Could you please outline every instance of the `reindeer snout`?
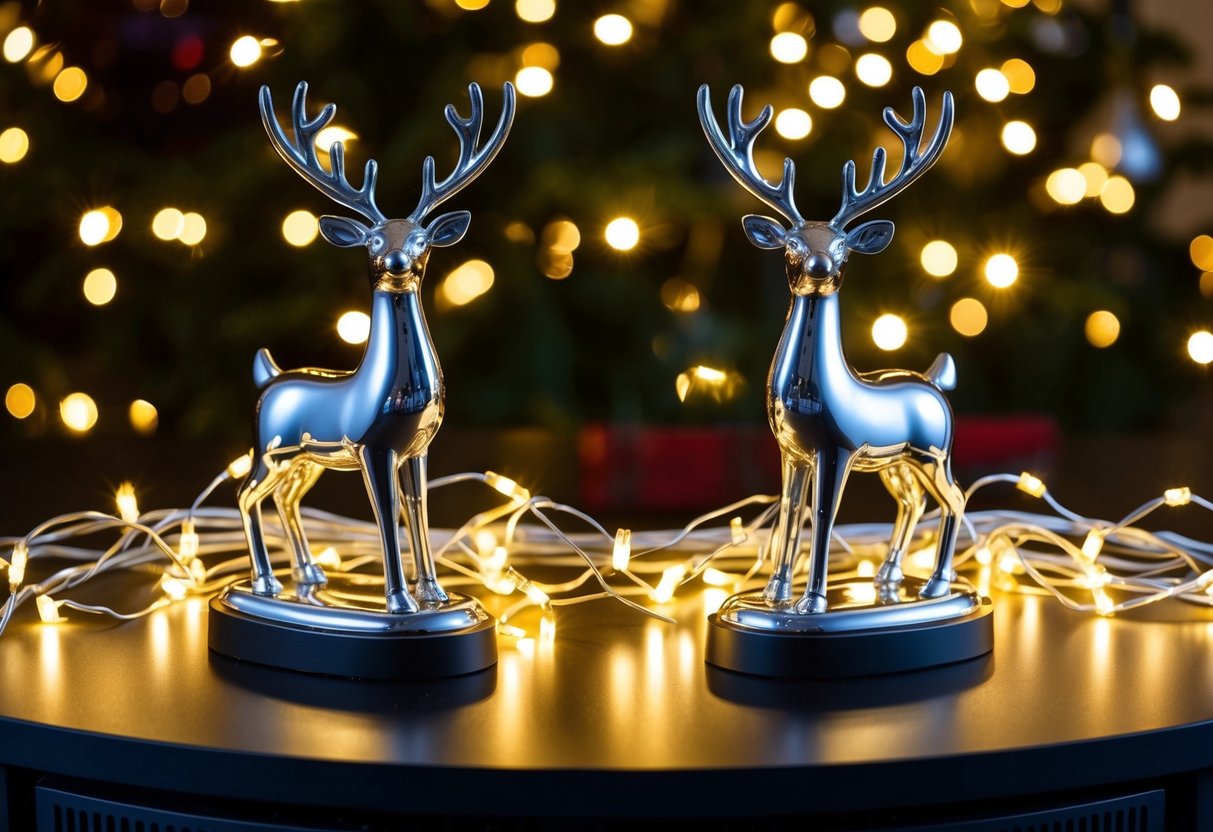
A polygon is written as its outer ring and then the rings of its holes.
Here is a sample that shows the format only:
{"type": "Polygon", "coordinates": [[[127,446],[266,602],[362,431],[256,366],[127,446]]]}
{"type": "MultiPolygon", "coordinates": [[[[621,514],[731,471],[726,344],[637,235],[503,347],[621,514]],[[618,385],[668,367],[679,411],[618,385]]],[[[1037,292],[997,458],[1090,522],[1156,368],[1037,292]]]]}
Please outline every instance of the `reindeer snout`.
{"type": "Polygon", "coordinates": [[[410,266],[409,259],[402,250],[397,249],[389,252],[384,258],[384,267],[387,272],[394,276],[399,276],[407,272],[410,266]]]}
{"type": "Polygon", "coordinates": [[[806,260],[806,269],[810,276],[818,279],[827,277],[832,273],[834,265],[832,260],[827,254],[820,252],[815,252],[806,260]]]}

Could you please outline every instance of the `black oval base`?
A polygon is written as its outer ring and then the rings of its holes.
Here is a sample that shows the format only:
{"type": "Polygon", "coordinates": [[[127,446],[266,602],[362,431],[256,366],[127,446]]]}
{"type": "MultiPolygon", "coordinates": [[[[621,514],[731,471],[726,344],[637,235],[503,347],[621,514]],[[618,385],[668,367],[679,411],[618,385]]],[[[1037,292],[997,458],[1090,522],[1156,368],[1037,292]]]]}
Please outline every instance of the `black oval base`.
{"type": "Polygon", "coordinates": [[[433,679],[463,675],[492,667],[498,660],[495,618],[490,617],[464,630],[442,633],[364,633],[344,632],[289,625],[252,616],[234,609],[215,598],[210,602],[208,643],[211,650],[234,659],[307,673],[367,679],[433,679]]]}
{"type": "Polygon", "coordinates": [[[839,633],[799,632],[767,632],[726,624],[715,614],[709,616],[705,659],[708,663],[726,670],[761,676],[807,679],[845,678],[886,674],[937,666],[974,658],[990,652],[994,647],[992,605],[988,598],[982,598],[979,608],[966,616],[930,623],[839,633]]]}

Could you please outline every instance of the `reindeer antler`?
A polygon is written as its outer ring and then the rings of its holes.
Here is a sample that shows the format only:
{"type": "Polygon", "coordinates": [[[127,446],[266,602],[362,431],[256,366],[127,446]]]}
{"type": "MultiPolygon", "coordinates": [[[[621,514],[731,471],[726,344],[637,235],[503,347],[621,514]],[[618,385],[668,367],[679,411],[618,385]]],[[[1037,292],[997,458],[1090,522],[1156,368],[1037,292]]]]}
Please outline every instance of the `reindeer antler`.
{"type": "Polygon", "coordinates": [[[478,84],[473,82],[468,88],[472,114],[466,119],[461,117],[453,104],[448,104],[445,109],[445,117],[457,134],[460,144],[459,159],[451,173],[441,182],[436,182],[434,157],[428,155],[423,163],[422,180],[422,193],[416,208],[409,216],[410,221],[418,222],[437,206],[465,187],[480,174],[501,149],[512,125],[515,106],[515,92],[512,83],[506,82],[503,88],[503,109],[497,124],[485,145],[476,148],[483,122],[483,94],[478,84]]]}
{"type": "Polygon", "coordinates": [[[294,140],[288,140],[274,113],[270,88],[263,85],[260,90],[260,110],[263,123],[273,146],[288,164],[321,192],[339,204],[356,212],[376,224],[387,219],[375,203],[374,192],[377,174],[377,161],[367,160],[362,189],[354,189],[346,179],[344,160],[344,146],[342,142],[334,142],[330,149],[330,171],[326,171],[317,158],[314,140],[317,133],[330,123],[337,109],[334,104],[327,104],[315,118],[308,120],[306,112],[307,83],[302,81],[296,86],[292,106],[292,121],[294,140]]]}
{"type": "Polygon", "coordinates": [[[783,178],[777,186],[765,180],[758,171],[753,158],[753,145],[756,138],[770,122],[773,115],[773,108],[768,104],[752,122],[743,122],[741,115],[743,91],[741,85],[735,85],[730,92],[727,105],[728,139],[723,135],[711,107],[709,87],[705,84],[699,88],[697,99],[699,118],[710,145],[726,169],[748,191],[794,224],[800,224],[804,222],[794,203],[795,164],[789,157],[784,159],[783,178]]]}
{"type": "Polygon", "coordinates": [[[907,187],[937,161],[948,140],[954,122],[954,103],[950,92],[944,92],[941,116],[935,134],[925,149],[919,150],[925,127],[926,109],[925,95],[920,87],[915,86],[912,91],[914,115],[909,122],[903,122],[890,106],[883,110],[884,122],[897,134],[905,147],[900,169],[888,183],[884,182],[886,151],[884,147],[876,147],[868,183],[861,192],[855,188],[856,165],[852,159],[843,166],[842,205],[830,224],[840,230],[855,217],[880,205],[907,187]]]}

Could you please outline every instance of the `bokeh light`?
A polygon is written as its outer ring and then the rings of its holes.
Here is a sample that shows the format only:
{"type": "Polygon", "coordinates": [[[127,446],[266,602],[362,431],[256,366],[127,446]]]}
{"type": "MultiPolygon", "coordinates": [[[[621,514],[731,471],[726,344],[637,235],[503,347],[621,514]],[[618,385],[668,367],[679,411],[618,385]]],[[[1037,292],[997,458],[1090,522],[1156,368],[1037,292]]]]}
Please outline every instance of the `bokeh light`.
{"type": "Polygon", "coordinates": [[[1174,89],[1165,84],[1157,84],[1150,90],[1149,99],[1151,107],[1156,115],[1161,119],[1167,121],[1174,121],[1179,117],[1181,110],[1181,103],[1178,95],[1174,89]]]}
{"type": "Polygon", "coordinates": [[[347,311],[340,316],[336,325],[337,332],[340,338],[347,343],[355,345],[365,343],[369,336],[370,324],[370,317],[362,311],[347,311]]]}
{"type": "Polygon", "coordinates": [[[1206,234],[1196,236],[1190,243],[1189,248],[1190,258],[1195,266],[1203,271],[1213,271],[1213,237],[1206,234]]]}
{"type": "Polygon", "coordinates": [[[769,45],[769,49],[773,58],[781,63],[792,64],[800,62],[807,56],[808,44],[804,37],[794,32],[780,32],[773,36],[769,45]]]}
{"type": "Polygon", "coordinates": [[[1007,288],[1014,284],[1018,278],[1019,268],[1017,262],[1013,256],[1007,253],[996,253],[988,258],[984,267],[984,274],[988,283],[996,288],[1007,288]]]}
{"type": "Polygon", "coordinates": [[[1114,175],[1108,178],[1099,196],[1101,203],[1112,214],[1123,214],[1131,210],[1135,201],[1135,192],[1129,180],[1122,176],[1114,175]]]}
{"type": "Polygon", "coordinates": [[[897,350],[905,344],[908,334],[906,323],[901,317],[895,314],[888,313],[880,315],[874,322],[871,331],[873,342],[881,349],[887,351],[897,350]]]}
{"type": "Polygon", "coordinates": [[[152,403],[142,399],[137,399],[131,402],[128,411],[128,416],[131,426],[137,433],[145,435],[153,433],[158,425],[158,410],[152,403]]]}
{"type": "Polygon", "coordinates": [[[908,64],[918,73],[929,76],[939,72],[943,65],[943,57],[930,49],[922,39],[914,41],[907,49],[906,56],[908,64]]]}
{"type": "Polygon", "coordinates": [[[816,105],[825,109],[831,109],[836,108],[842,104],[846,96],[846,90],[841,81],[835,77],[823,75],[813,79],[809,86],[809,96],[816,105]]]}
{"type": "Polygon", "coordinates": [[[1009,85],[1010,92],[1021,95],[1029,93],[1034,88],[1036,81],[1036,74],[1030,64],[1020,58],[1013,58],[1004,62],[1000,68],[1001,73],[1006,77],[1009,85]]]}
{"type": "Polygon", "coordinates": [[[183,215],[183,222],[181,231],[177,238],[182,243],[189,246],[196,246],[205,238],[207,231],[207,225],[205,220],[200,214],[193,212],[188,212],[183,215]]]}
{"type": "Polygon", "coordinates": [[[789,108],[779,112],[775,120],[775,129],[782,137],[792,140],[797,140],[805,138],[810,134],[812,127],[812,118],[806,111],[796,108],[789,108]]]}
{"type": "Polygon", "coordinates": [[[1100,163],[1091,161],[1079,166],[1078,171],[1083,175],[1086,186],[1084,197],[1098,197],[1102,192],[1108,180],[1109,173],[1100,163]]]}
{"type": "Polygon", "coordinates": [[[553,75],[548,69],[538,66],[527,66],[520,69],[515,76],[515,84],[520,94],[530,97],[541,97],[547,94],[552,90],[554,83],[553,75]]]}
{"type": "Polygon", "coordinates": [[[1192,334],[1187,343],[1187,350],[1192,360],[1203,365],[1213,362],[1213,334],[1207,330],[1201,330],[1192,334]]]}
{"type": "Polygon", "coordinates": [[[153,218],[152,225],[153,234],[158,238],[165,241],[169,241],[177,239],[184,229],[184,214],[178,209],[171,207],[162,208],[153,218]]]}
{"type": "Polygon", "coordinates": [[[629,41],[633,35],[633,27],[631,21],[623,15],[617,14],[607,14],[596,19],[593,26],[594,36],[605,45],[616,46],[621,45],[629,41]]]}
{"type": "Polygon", "coordinates": [[[1064,168],[1052,172],[1046,180],[1046,191],[1053,200],[1062,205],[1073,205],[1081,201],[1086,194],[1087,186],[1086,180],[1081,172],[1073,168],[1064,168]]]}
{"type": "Polygon", "coordinates": [[[243,68],[251,66],[257,62],[262,56],[262,46],[258,39],[249,35],[240,37],[232,43],[229,51],[230,59],[235,66],[243,68]]]}
{"type": "Polygon", "coordinates": [[[1098,310],[1091,313],[1087,318],[1084,325],[1084,333],[1089,343],[1097,348],[1108,348],[1118,340],[1121,328],[1120,322],[1116,315],[1107,310],[1098,310]]]}
{"type": "Polygon", "coordinates": [[[986,307],[980,300],[969,297],[959,299],[953,304],[949,313],[949,321],[954,330],[959,334],[966,337],[974,337],[982,333],[988,325],[988,313],[986,307]]]}
{"type": "Polygon", "coordinates": [[[89,272],[84,279],[82,289],[86,300],[93,305],[100,306],[107,304],[116,296],[117,282],[114,273],[106,268],[96,268],[89,272]]]}
{"type": "Polygon", "coordinates": [[[64,425],[74,432],[83,433],[91,429],[96,423],[98,419],[98,411],[95,401],[85,393],[79,392],[74,392],[65,397],[60,403],[60,415],[64,425]]]}
{"type": "Polygon", "coordinates": [[[281,228],[281,232],[285,241],[292,246],[301,247],[307,246],[315,240],[318,235],[318,218],[308,210],[297,210],[291,212],[284,218],[281,228]]]}
{"type": "Polygon", "coordinates": [[[1008,79],[999,69],[986,68],[979,71],[975,78],[975,86],[980,97],[989,102],[995,103],[1003,101],[1010,92],[1010,85],[1008,79]]]}
{"type": "Polygon", "coordinates": [[[532,23],[539,23],[547,21],[555,14],[556,8],[555,0],[516,0],[515,7],[516,14],[524,21],[532,23]]]}
{"type": "Polygon", "coordinates": [[[927,243],[921,250],[920,259],[923,269],[932,276],[940,278],[949,276],[956,270],[958,263],[958,255],[956,250],[949,242],[942,240],[934,240],[927,243]]]}
{"type": "Polygon", "coordinates": [[[963,43],[962,33],[956,24],[947,20],[936,20],[929,25],[925,34],[924,41],[928,48],[940,55],[949,55],[959,51],[963,43]]]}
{"type": "Polygon", "coordinates": [[[28,27],[22,26],[14,29],[6,36],[3,45],[3,54],[6,60],[12,63],[16,63],[26,58],[33,49],[35,42],[34,32],[28,27]]]}
{"type": "Polygon", "coordinates": [[[67,67],[57,74],[53,83],[52,90],[57,99],[63,102],[68,103],[75,101],[81,97],[87,88],[88,81],[86,73],[80,67],[67,67]]]}
{"type": "Polygon", "coordinates": [[[10,127],[0,133],[0,162],[12,164],[22,160],[27,154],[29,147],[29,141],[28,134],[22,129],[18,127],[10,127]]]}
{"type": "Polygon", "coordinates": [[[1019,120],[1012,120],[1005,124],[1001,133],[1001,141],[1006,150],[1015,155],[1027,155],[1035,149],[1037,138],[1034,129],[1026,122],[1019,120]]]}
{"type": "Polygon", "coordinates": [[[855,67],[856,76],[865,85],[876,88],[886,85],[892,79],[892,65],[884,56],[874,53],[865,53],[856,60],[855,67]]]}
{"type": "Polygon", "coordinates": [[[896,32],[896,20],[891,11],[883,7],[876,6],[865,9],[860,15],[858,21],[859,30],[864,37],[873,42],[881,43],[889,41],[896,32]]]}
{"type": "Polygon", "coordinates": [[[454,306],[466,305],[488,291],[492,287],[495,277],[494,271],[490,264],[483,260],[474,259],[465,262],[449,273],[442,283],[439,290],[445,301],[454,306]]]}
{"type": "Polygon", "coordinates": [[[627,251],[632,249],[638,244],[640,234],[638,225],[633,219],[626,217],[619,217],[610,221],[605,228],[604,235],[609,246],[620,251],[627,251]]]}
{"type": "Polygon", "coordinates": [[[36,406],[36,396],[32,387],[19,381],[8,388],[5,398],[5,407],[9,414],[17,419],[24,419],[32,414],[36,406]]]}

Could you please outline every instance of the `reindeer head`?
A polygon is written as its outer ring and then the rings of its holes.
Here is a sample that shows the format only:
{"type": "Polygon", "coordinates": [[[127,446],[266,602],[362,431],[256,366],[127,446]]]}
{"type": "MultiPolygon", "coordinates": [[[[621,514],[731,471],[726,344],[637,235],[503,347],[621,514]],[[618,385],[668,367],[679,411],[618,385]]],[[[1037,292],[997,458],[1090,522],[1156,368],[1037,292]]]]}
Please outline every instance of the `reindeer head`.
{"type": "Polygon", "coordinates": [[[848,231],[844,227],[855,218],[881,204],[911,184],[937,160],[947,142],[954,119],[952,94],[945,92],[941,117],[935,134],[926,148],[918,152],[925,124],[925,96],[919,87],[913,89],[914,116],[907,124],[889,108],[884,108],[884,120],[905,145],[901,168],[888,183],[884,182],[886,151],[882,146],[875,150],[868,184],[861,192],[855,188],[855,162],[849,161],[844,165],[842,206],[830,222],[805,222],[794,203],[795,164],[785,157],[782,181],[776,186],[766,181],[757,170],[753,157],[753,142],[771,120],[774,109],[768,104],[751,123],[741,118],[742,86],[733,86],[728,99],[728,138],[722,133],[711,108],[709,88],[703,84],[698,93],[699,119],[711,146],[726,169],[748,191],[787,218],[792,227],[787,228],[776,218],[751,214],[742,218],[746,235],[753,244],[764,249],[784,248],[786,272],[791,290],[796,295],[829,295],[839,290],[849,253],[875,254],[883,250],[893,238],[894,223],[884,220],[869,221],[848,231]]]}
{"type": "Polygon", "coordinates": [[[502,115],[487,142],[477,149],[483,118],[483,96],[478,84],[470,84],[471,115],[464,120],[452,105],[446,106],[445,115],[460,140],[460,157],[453,171],[441,182],[436,182],[434,157],[424,159],[422,192],[418,205],[406,219],[388,219],[375,204],[377,164],[372,158],[366,164],[362,188],[354,189],[345,178],[344,145],[338,141],[330,148],[330,170],[325,170],[317,158],[314,136],[333,120],[336,108],[333,104],[326,105],[314,119],[306,117],[306,82],[298,83],[292,105],[293,141],[289,140],[274,114],[270,90],[264,85],[260,92],[261,117],[272,144],[284,160],[322,193],[366,219],[370,224],[346,217],[327,215],[319,219],[320,234],[331,244],[342,247],[364,245],[368,251],[370,276],[373,287],[387,291],[415,290],[422,279],[431,247],[453,246],[463,238],[472,217],[469,211],[447,212],[426,223],[425,216],[476,178],[499,152],[512,125],[515,105],[514,87],[508,82],[504,85],[502,115]]]}

